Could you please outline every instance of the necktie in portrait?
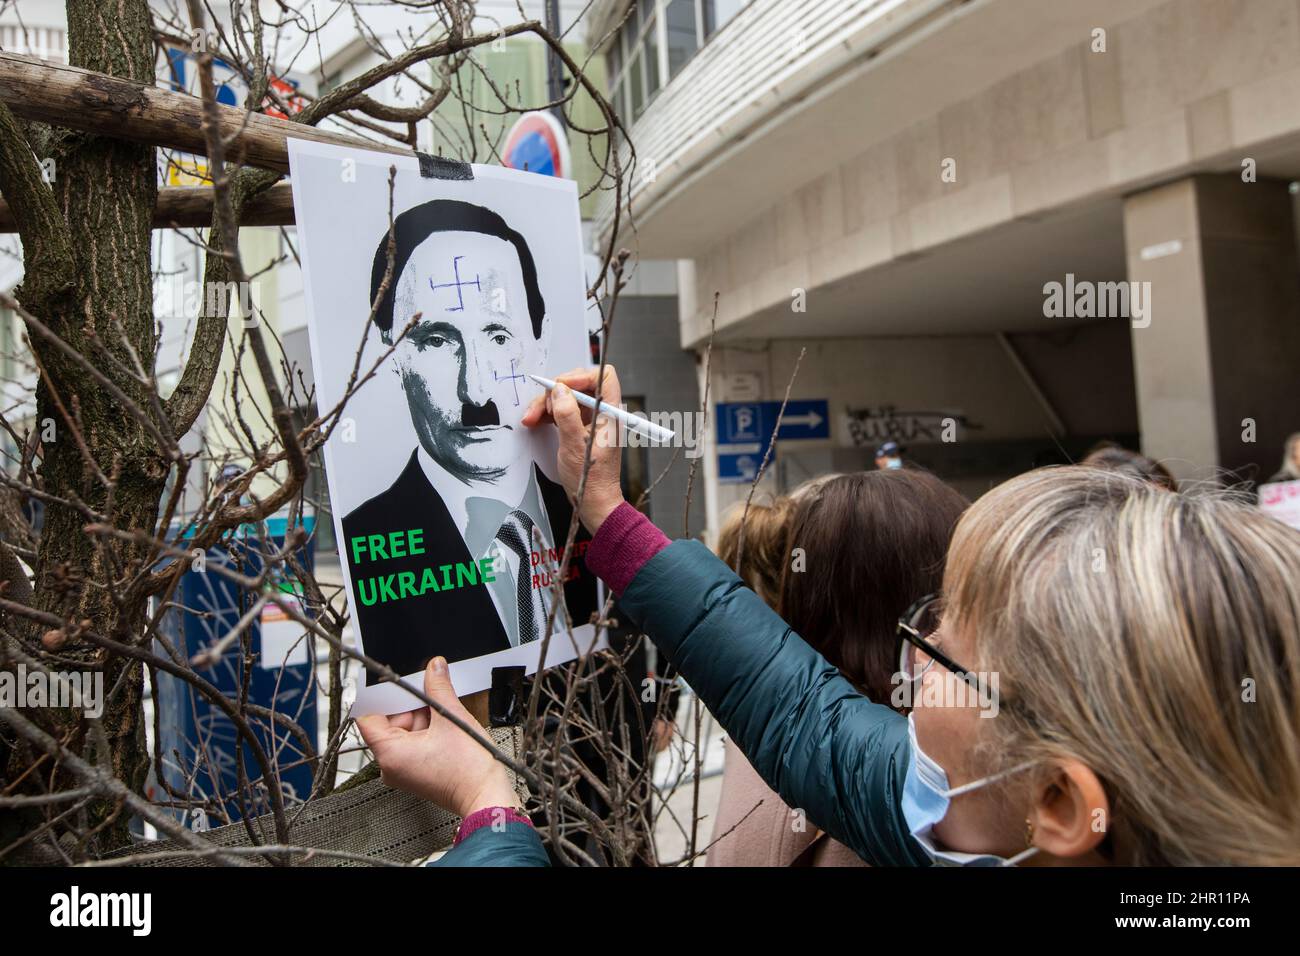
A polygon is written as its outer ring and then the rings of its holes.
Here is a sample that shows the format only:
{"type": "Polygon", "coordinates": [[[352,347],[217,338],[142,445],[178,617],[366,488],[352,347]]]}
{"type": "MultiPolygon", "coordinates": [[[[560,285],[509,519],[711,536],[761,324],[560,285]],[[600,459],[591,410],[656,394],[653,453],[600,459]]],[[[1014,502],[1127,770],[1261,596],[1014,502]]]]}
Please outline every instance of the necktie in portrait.
{"type": "Polygon", "coordinates": [[[517,508],[508,514],[495,536],[498,541],[518,557],[519,561],[515,574],[518,644],[525,644],[539,639],[547,619],[548,609],[542,588],[532,588],[531,563],[530,559],[532,535],[534,523],[528,514],[517,508]]]}

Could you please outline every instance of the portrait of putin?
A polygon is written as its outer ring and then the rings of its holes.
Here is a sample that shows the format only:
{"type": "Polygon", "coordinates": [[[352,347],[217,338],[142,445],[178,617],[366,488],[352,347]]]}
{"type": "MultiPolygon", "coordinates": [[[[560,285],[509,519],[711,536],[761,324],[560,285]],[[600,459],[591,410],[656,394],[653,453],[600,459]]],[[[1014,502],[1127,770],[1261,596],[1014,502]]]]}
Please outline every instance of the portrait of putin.
{"type": "MultiPolygon", "coordinates": [[[[493,210],[468,202],[440,199],[413,206],[394,219],[391,252],[388,232],[376,240],[369,293],[374,313],[373,330],[386,353],[382,371],[397,377],[405,402],[384,425],[410,442],[410,455],[387,489],[349,512],[342,521],[352,581],[352,607],[360,621],[366,652],[401,674],[415,673],[435,654],[452,662],[539,640],[551,615],[557,631],[566,626],[547,573],[568,533],[573,510],[564,491],[538,468],[519,418],[538,389],[526,374],[546,374],[551,326],[533,256],[526,240],[493,210]]],[[[573,624],[586,624],[595,606],[595,582],[576,556],[562,590],[573,624]]]]}

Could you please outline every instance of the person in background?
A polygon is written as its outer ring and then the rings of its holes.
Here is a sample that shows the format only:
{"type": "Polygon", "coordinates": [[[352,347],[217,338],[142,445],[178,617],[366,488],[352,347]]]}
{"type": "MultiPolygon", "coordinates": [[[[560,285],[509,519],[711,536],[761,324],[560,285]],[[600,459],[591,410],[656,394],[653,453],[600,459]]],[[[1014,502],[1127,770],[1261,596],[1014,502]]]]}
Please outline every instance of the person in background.
{"type": "MultiPolygon", "coordinates": [[[[742,566],[741,578],[774,579],[781,583],[772,604],[784,620],[861,692],[876,702],[889,702],[897,685],[897,618],[918,599],[939,589],[944,560],[953,530],[968,504],[964,498],[928,472],[910,470],[865,472],[810,481],[789,496],[794,505],[784,526],[762,520],[746,530],[744,555],[739,559],[725,548],[739,536],[724,528],[719,555],[730,567],[742,566]]],[[[852,850],[834,840],[780,800],[734,745],[728,742],[721,796],[708,857],[709,866],[865,866],[852,850]]]]}
{"type": "MultiPolygon", "coordinates": [[[[724,743],[724,769],[716,821],[706,856],[708,866],[787,866],[803,862],[817,832],[815,827],[795,826],[787,807],[770,791],[728,739],[724,743]]],[[[785,496],[768,503],[734,506],[725,518],[718,537],[717,554],[769,607],[777,606],[782,575],[787,557],[788,522],[797,506],[794,497],[785,496]]],[[[805,496],[816,478],[797,489],[805,496]]]]}
{"type": "Polygon", "coordinates": [[[814,495],[827,484],[843,476],[841,473],[826,473],[808,479],[801,483],[792,491],[788,495],[791,502],[797,505],[805,499],[814,495]]]}
{"type": "Polygon", "coordinates": [[[1295,480],[1300,480],[1300,431],[1290,435],[1285,444],[1281,469],[1269,479],[1269,483],[1283,482],[1295,480]]]}
{"type": "Polygon", "coordinates": [[[1128,450],[1113,442],[1102,442],[1093,448],[1080,463],[1084,466],[1120,472],[1174,492],[1179,491],[1176,479],[1162,464],[1139,453],[1128,450]]]}
{"type": "Polygon", "coordinates": [[[891,440],[883,443],[875,451],[875,465],[878,470],[899,470],[903,468],[902,449],[896,441],[891,440]]]}
{"type": "MultiPolygon", "coordinates": [[[[900,670],[914,690],[908,717],[865,697],[698,541],[668,539],[620,497],[614,421],[598,418],[594,444],[570,388],[594,392],[599,371],[584,368],[559,377],[562,384],[524,415],[529,428],[554,423],[559,432],[558,473],[577,505],[580,519],[594,535],[587,563],[619,596],[626,613],[657,643],[769,786],[813,823],[874,865],[1300,865],[1300,533],[1228,496],[1183,496],[1115,472],[1072,466],[1030,471],[986,493],[962,517],[951,544],[941,592],[918,604],[899,620],[900,670]]],[[[357,720],[386,781],[464,817],[457,843],[441,865],[545,865],[540,838],[518,814],[510,779],[495,756],[442,715],[427,711],[357,720]]],[[[425,674],[432,700],[461,721],[468,717],[437,659],[425,674]]],[[[601,397],[618,404],[618,377],[607,367],[601,397]]]]}
{"type": "Polygon", "coordinates": [[[736,504],[725,518],[718,537],[717,553],[738,576],[770,606],[775,606],[786,556],[784,545],[787,526],[795,504],[790,496],[781,496],[767,502],[736,504]]]}

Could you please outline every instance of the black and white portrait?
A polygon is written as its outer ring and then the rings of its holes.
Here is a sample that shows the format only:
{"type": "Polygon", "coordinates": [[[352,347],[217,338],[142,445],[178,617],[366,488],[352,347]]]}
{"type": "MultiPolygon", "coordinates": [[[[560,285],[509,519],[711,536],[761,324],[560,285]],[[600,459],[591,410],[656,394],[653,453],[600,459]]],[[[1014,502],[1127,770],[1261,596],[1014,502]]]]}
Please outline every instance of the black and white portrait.
{"type": "MultiPolygon", "coordinates": [[[[341,397],[364,333],[363,364],[384,357],[377,376],[348,403],[352,440],[333,435],[327,446],[327,468],[352,616],[364,652],[403,675],[417,674],[434,654],[450,660],[458,689],[488,687],[492,665],[536,663],[549,615],[556,617],[547,665],[575,656],[565,621],[586,632],[598,599],[596,582],[582,561],[589,538],[581,528],[557,591],[572,509],[563,488],[545,472],[553,465],[553,446],[521,426],[522,413],[540,389],[527,375],[549,375],[584,363],[586,340],[576,194],[570,183],[494,167],[475,167],[472,181],[422,178],[416,162],[399,159],[390,253],[386,173],[394,158],[380,155],[364,165],[352,152],[297,142],[291,155],[319,404],[322,408],[341,397]],[[338,166],[345,155],[356,162],[351,183],[338,166]]],[[[372,672],[357,707],[387,711],[396,699],[372,672]]]]}

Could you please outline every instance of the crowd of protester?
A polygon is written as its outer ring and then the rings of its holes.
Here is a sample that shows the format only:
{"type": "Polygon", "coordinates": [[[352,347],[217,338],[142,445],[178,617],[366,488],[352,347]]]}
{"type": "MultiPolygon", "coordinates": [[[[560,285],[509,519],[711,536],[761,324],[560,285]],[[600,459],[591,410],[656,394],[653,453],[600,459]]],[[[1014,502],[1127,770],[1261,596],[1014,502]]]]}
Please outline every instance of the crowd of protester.
{"type": "MultiPolygon", "coordinates": [[[[586,563],[618,597],[622,615],[651,639],[726,731],[730,743],[708,862],[721,865],[1300,865],[1300,533],[1233,495],[1180,493],[1174,477],[1158,463],[1116,446],[1098,447],[1079,465],[1037,469],[999,485],[971,504],[926,471],[905,467],[898,446],[882,450],[876,471],[820,477],[785,497],[747,504],[728,517],[714,554],[698,541],[669,539],[621,498],[617,442],[595,441],[578,514],[593,536],[586,563]]],[[[546,865],[547,855],[499,762],[452,723],[428,711],[358,721],[386,779],[464,817],[455,846],[440,865],[546,865]]],[[[595,370],[578,370],[530,408],[524,424],[559,429],[558,473],[572,497],[583,474],[589,427],[569,389],[594,392],[595,370]]],[[[430,697],[464,719],[444,662],[435,658],[424,676],[430,697]]],[[[1289,441],[1278,481],[1300,477],[1300,434],[1289,441]]],[[[602,397],[618,402],[618,379],[608,367],[602,397]]]]}

